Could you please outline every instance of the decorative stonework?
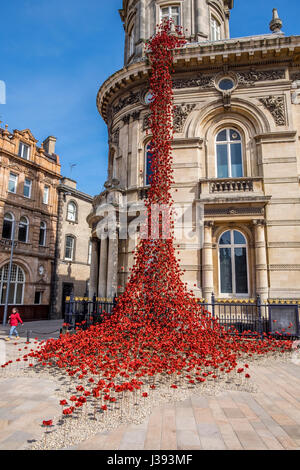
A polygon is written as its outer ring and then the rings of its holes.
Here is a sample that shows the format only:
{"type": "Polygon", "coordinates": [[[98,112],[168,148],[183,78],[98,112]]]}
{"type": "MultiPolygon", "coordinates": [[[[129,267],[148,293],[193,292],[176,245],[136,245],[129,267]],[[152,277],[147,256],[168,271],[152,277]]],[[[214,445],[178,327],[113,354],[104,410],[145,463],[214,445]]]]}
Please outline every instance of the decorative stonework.
{"type": "Polygon", "coordinates": [[[284,98],[281,96],[270,96],[266,98],[260,98],[259,100],[272,115],[275,121],[275,122],[278,126],[282,126],[286,125],[286,120],[285,107],[284,98]]]}
{"type": "Polygon", "coordinates": [[[242,72],[238,72],[236,73],[239,85],[252,86],[256,83],[254,82],[263,81],[272,81],[282,79],[286,78],[285,77],[285,71],[283,70],[256,71],[255,71],[251,70],[252,71],[242,72]]]}
{"type": "Polygon", "coordinates": [[[113,106],[112,107],[112,115],[114,115],[123,109],[124,107],[138,103],[140,100],[140,94],[139,92],[135,93],[131,92],[129,95],[124,98],[119,100],[117,105],[113,106]]]}
{"type": "Polygon", "coordinates": [[[205,76],[199,75],[198,77],[194,78],[186,78],[174,79],[173,82],[173,88],[176,89],[188,88],[195,87],[207,88],[211,88],[215,87],[214,76],[205,76]]]}
{"type": "MultiPolygon", "coordinates": [[[[285,72],[282,68],[281,70],[277,70],[257,71],[252,70],[244,72],[237,72],[235,73],[238,85],[250,86],[254,86],[255,83],[261,81],[272,81],[286,78],[285,77],[285,72]]],[[[189,88],[196,87],[207,88],[211,88],[215,87],[215,80],[216,76],[211,76],[199,75],[195,78],[181,78],[173,80],[173,88],[176,89],[189,88]]]]}
{"type": "Polygon", "coordinates": [[[124,124],[128,124],[130,120],[130,114],[125,115],[122,119],[122,120],[124,124]]]}
{"type": "Polygon", "coordinates": [[[112,143],[118,145],[119,143],[119,131],[120,133],[119,127],[113,134],[111,140],[112,143]]]}
{"type": "Polygon", "coordinates": [[[223,216],[230,215],[261,215],[264,213],[264,209],[260,207],[229,207],[225,208],[216,208],[208,209],[210,208],[205,208],[205,216],[216,216],[221,215],[219,216],[225,215],[223,216]]]}
{"type": "Polygon", "coordinates": [[[148,114],[144,116],[143,121],[143,131],[144,131],[150,128],[150,121],[151,113],[148,113],[148,114]]]}
{"type": "Polygon", "coordinates": [[[174,107],[174,115],[173,122],[174,132],[175,132],[179,133],[183,131],[183,128],[188,116],[192,110],[196,107],[196,104],[181,104],[183,105],[174,107]]]}
{"type": "Polygon", "coordinates": [[[296,71],[298,72],[291,73],[290,77],[292,81],[300,80],[300,71],[296,71]]]}

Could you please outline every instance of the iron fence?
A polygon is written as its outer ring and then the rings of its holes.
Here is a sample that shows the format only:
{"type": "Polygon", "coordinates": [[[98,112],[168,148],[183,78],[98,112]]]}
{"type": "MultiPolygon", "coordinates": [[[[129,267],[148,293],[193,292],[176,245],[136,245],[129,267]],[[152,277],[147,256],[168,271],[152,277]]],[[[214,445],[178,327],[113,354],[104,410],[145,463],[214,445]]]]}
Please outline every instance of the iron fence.
{"type": "MultiPolygon", "coordinates": [[[[263,303],[258,295],[256,299],[217,299],[213,293],[210,302],[200,298],[198,302],[203,308],[203,310],[211,313],[213,317],[217,319],[220,325],[224,327],[226,331],[251,336],[259,334],[262,338],[264,333],[273,335],[274,337],[296,339],[300,337],[300,300],[269,300],[263,303]]],[[[86,328],[92,325],[103,321],[104,317],[108,315],[112,315],[114,308],[117,303],[117,298],[111,299],[98,298],[94,295],[93,299],[83,298],[78,298],[72,296],[66,299],[66,308],[65,321],[72,329],[77,327],[86,328]]]]}
{"type": "Polygon", "coordinates": [[[74,329],[78,327],[85,329],[94,324],[102,322],[105,317],[112,314],[117,301],[116,299],[98,298],[94,295],[92,299],[75,297],[71,295],[71,296],[66,298],[66,311],[64,319],[65,323],[68,325],[69,329],[74,329]]]}
{"type": "Polygon", "coordinates": [[[210,303],[202,299],[198,301],[205,311],[210,312],[213,317],[217,319],[220,325],[224,327],[226,331],[234,330],[241,334],[248,334],[249,336],[259,333],[259,335],[267,334],[271,334],[276,337],[294,339],[299,338],[300,332],[299,322],[300,314],[300,300],[270,300],[262,302],[260,296],[255,299],[218,299],[212,294],[210,303]]]}

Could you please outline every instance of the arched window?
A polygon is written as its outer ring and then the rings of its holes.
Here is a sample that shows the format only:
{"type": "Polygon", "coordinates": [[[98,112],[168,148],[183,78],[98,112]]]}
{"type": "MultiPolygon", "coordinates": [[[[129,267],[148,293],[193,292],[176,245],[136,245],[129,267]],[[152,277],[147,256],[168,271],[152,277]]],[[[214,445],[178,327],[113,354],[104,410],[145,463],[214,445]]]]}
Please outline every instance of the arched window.
{"type": "Polygon", "coordinates": [[[77,215],[77,207],[75,203],[73,202],[69,202],[67,208],[67,220],[74,222],[76,221],[77,215]]]}
{"type": "Polygon", "coordinates": [[[247,295],[248,293],[248,270],[247,247],[247,242],[243,234],[236,230],[229,230],[222,234],[219,240],[219,250],[220,294],[247,295]]]}
{"type": "MultiPolygon", "coordinates": [[[[11,272],[9,294],[8,299],[8,303],[14,305],[23,303],[24,290],[25,280],[25,276],[24,272],[20,266],[13,264],[11,272]]],[[[1,304],[5,304],[7,285],[9,268],[9,264],[7,264],[0,269],[0,298],[1,304]]]]}
{"type": "Polygon", "coordinates": [[[134,25],[133,25],[130,31],[128,36],[129,46],[129,57],[131,57],[132,56],[134,52],[135,42],[135,36],[134,25]]]}
{"type": "Polygon", "coordinates": [[[65,247],[65,260],[72,261],[74,260],[74,254],[75,242],[75,238],[72,236],[66,236],[65,247]]]}
{"type": "Polygon", "coordinates": [[[2,237],[3,238],[11,240],[12,238],[13,226],[14,218],[13,214],[9,213],[6,213],[4,216],[3,224],[2,237]]]}
{"type": "Polygon", "coordinates": [[[145,185],[147,186],[151,184],[151,176],[153,175],[152,166],[152,161],[153,155],[151,151],[151,142],[150,142],[146,145],[145,152],[145,185]]]}
{"type": "Polygon", "coordinates": [[[18,241],[26,243],[28,240],[28,236],[29,222],[27,218],[28,217],[22,217],[20,218],[19,225],[18,237],[18,241]]]}
{"type": "Polygon", "coordinates": [[[237,130],[233,129],[224,129],[218,133],[216,139],[217,170],[217,177],[220,178],[228,178],[226,177],[238,178],[243,176],[242,149],[242,141],[241,136],[237,130]]]}
{"type": "Polygon", "coordinates": [[[43,220],[40,225],[39,241],[39,245],[41,246],[45,246],[46,244],[46,233],[47,227],[45,222],[43,220]]]}
{"type": "Polygon", "coordinates": [[[219,22],[216,18],[212,16],[211,19],[211,41],[216,41],[221,39],[221,26],[219,22]]]}

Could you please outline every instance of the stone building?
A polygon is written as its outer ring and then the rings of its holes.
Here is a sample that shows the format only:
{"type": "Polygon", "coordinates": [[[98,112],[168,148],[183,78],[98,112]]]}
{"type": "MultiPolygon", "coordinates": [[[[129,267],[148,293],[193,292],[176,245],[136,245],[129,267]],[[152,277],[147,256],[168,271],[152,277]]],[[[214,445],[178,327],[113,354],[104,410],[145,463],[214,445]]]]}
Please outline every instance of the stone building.
{"type": "Polygon", "coordinates": [[[92,197],[78,190],[76,181],[65,177],[61,181],[57,188],[58,194],[58,218],[55,261],[55,275],[53,279],[53,284],[51,308],[51,318],[61,318],[65,312],[65,299],[72,293],[77,297],[88,297],[92,245],[91,238],[91,232],[86,220],[92,208],[92,197]]]}
{"type": "Polygon", "coordinates": [[[150,156],[148,146],[151,139],[149,132],[149,102],[151,98],[149,87],[150,66],[145,55],[145,41],[154,34],[156,25],[165,17],[172,17],[176,24],[182,25],[189,43],[174,52],[175,70],[173,77],[174,99],[174,134],[173,150],[175,179],[173,196],[176,203],[202,204],[203,210],[203,245],[199,248],[182,239],[179,246],[181,268],[185,270],[184,279],[199,298],[209,298],[213,291],[218,297],[255,297],[258,293],[264,298],[300,299],[300,197],[299,182],[300,160],[299,132],[300,120],[300,36],[286,37],[282,32],[282,23],[275,8],[270,25],[271,32],[257,36],[229,38],[229,19],[234,0],[124,0],[120,15],[124,26],[125,38],[125,67],[109,77],[101,87],[97,97],[98,111],[108,125],[109,138],[108,177],[104,190],[93,202],[93,210],[88,219],[92,229],[93,239],[90,293],[97,292],[99,297],[113,296],[123,290],[133,261],[134,240],[97,239],[98,206],[107,202],[118,202],[126,197],[128,203],[141,200],[147,196],[147,188],[150,156]]]}
{"type": "Polygon", "coordinates": [[[7,125],[5,129],[0,129],[0,231],[1,235],[0,254],[0,319],[3,314],[3,307],[6,297],[8,270],[14,228],[16,245],[14,252],[8,301],[10,305],[18,305],[23,319],[35,319],[48,318],[54,258],[57,221],[57,187],[60,181],[60,163],[59,158],[55,153],[55,138],[50,136],[38,148],[37,141],[29,130],[8,132],[7,125]]]}

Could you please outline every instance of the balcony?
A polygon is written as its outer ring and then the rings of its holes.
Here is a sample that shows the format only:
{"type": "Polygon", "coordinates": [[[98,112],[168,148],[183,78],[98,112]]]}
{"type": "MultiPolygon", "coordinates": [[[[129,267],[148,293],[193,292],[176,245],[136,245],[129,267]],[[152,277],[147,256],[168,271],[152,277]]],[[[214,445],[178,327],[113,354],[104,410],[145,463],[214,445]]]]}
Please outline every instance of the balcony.
{"type": "Polygon", "coordinates": [[[199,181],[200,186],[199,191],[201,200],[207,198],[211,199],[220,198],[226,198],[231,197],[238,198],[246,196],[247,197],[263,196],[263,179],[259,177],[247,178],[218,178],[204,179],[199,181]]]}
{"type": "Polygon", "coordinates": [[[199,202],[204,204],[204,212],[206,217],[224,217],[233,216],[237,217],[254,216],[262,217],[264,213],[264,208],[269,201],[271,197],[264,195],[263,184],[263,178],[259,177],[244,177],[242,178],[215,178],[203,179],[199,181],[199,202]]]}

